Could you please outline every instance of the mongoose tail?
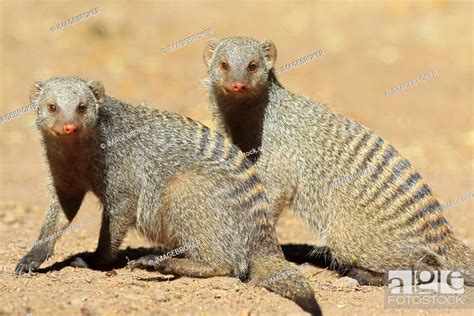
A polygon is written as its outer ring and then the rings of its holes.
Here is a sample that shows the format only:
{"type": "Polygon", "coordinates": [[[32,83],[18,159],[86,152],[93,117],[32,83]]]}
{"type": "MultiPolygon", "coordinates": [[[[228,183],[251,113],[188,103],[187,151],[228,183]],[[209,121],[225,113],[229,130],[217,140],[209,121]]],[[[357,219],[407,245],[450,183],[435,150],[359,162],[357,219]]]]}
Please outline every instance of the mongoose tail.
{"type": "MultiPolygon", "coordinates": [[[[250,261],[249,272],[250,282],[256,285],[267,289],[293,301],[305,311],[314,315],[322,315],[321,310],[315,298],[314,293],[309,283],[303,275],[299,272],[297,267],[286,260],[284,256],[281,248],[276,241],[277,239],[272,212],[263,186],[257,176],[255,167],[249,163],[246,166],[245,179],[254,185],[250,196],[252,197],[246,204],[249,210],[250,218],[255,218],[250,229],[254,236],[251,241],[251,249],[253,249],[252,260],[250,261]]],[[[243,154],[239,152],[239,156],[243,158],[243,154]]]]}
{"type": "MultiPolygon", "coordinates": [[[[267,289],[293,301],[297,304],[305,311],[313,315],[322,315],[321,310],[315,298],[314,293],[309,283],[303,275],[299,272],[297,267],[286,260],[280,246],[275,242],[276,238],[276,232],[273,225],[273,217],[269,207],[267,199],[265,195],[263,198],[253,198],[250,207],[250,213],[261,213],[259,220],[254,222],[252,230],[255,234],[252,248],[254,251],[250,265],[249,271],[250,281],[256,285],[261,286],[267,289]]],[[[263,187],[260,182],[254,191],[254,196],[260,197],[264,194],[263,187]]],[[[254,166],[249,166],[247,172],[251,179],[256,179],[256,172],[254,166]]]]}
{"type": "Polygon", "coordinates": [[[315,298],[314,293],[308,282],[301,273],[297,271],[298,267],[288,262],[282,257],[269,254],[267,255],[256,256],[250,266],[250,278],[252,283],[265,288],[282,296],[292,300],[304,310],[312,315],[322,315],[321,310],[315,298]]]}

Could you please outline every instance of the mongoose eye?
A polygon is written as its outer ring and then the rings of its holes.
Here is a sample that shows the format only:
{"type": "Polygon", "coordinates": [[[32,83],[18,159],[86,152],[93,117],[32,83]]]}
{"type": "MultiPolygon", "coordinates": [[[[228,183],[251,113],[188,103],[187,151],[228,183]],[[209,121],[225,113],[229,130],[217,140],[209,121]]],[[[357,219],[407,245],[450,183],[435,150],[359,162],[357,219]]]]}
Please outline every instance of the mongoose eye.
{"type": "Polygon", "coordinates": [[[87,106],[81,103],[78,107],[77,110],[80,114],[85,114],[87,111],[87,106]]]}
{"type": "Polygon", "coordinates": [[[250,63],[252,64],[249,64],[248,68],[250,72],[256,72],[256,71],[258,67],[255,63],[250,63]]]}
{"type": "Polygon", "coordinates": [[[225,62],[221,63],[221,69],[224,70],[228,70],[229,69],[229,65],[225,62]]]}
{"type": "Polygon", "coordinates": [[[49,112],[52,113],[56,112],[57,110],[57,108],[55,104],[49,104],[48,107],[49,112]]]}

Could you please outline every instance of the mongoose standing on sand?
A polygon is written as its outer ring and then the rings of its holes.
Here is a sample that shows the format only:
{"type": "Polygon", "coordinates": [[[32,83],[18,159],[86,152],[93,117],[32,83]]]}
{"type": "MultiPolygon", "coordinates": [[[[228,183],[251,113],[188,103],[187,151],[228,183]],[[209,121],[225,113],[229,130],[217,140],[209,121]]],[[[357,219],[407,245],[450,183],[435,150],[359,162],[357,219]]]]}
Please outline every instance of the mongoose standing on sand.
{"type": "Polygon", "coordinates": [[[286,207],[290,207],[320,234],[322,241],[329,249],[334,262],[343,266],[347,274],[357,279],[362,284],[381,284],[387,271],[391,269],[452,269],[463,273],[467,284],[473,283],[473,255],[471,250],[455,237],[441,210],[440,205],[425,182],[408,161],[401,156],[396,149],[369,129],[332,111],[321,104],[289,92],[278,82],[273,68],[277,54],[275,45],[269,40],[259,42],[245,36],[210,40],[203,54],[209,72],[203,82],[208,90],[211,108],[219,131],[224,132],[245,152],[257,148],[263,148],[253,158],[258,173],[266,187],[275,217],[286,207]]]}
{"type": "MultiPolygon", "coordinates": [[[[293,267],[286,261],[278,244],[265,191],[251,164],[238,149],[223,136],[192,120],[175,114],[139,106],[132,106],[106,95],[102,83],[71,77],[53,79],[34,85],[31,95],[32,102],[37,102],[37,126],[41,134],[51,175],[51,202],[38,239],[42,240],[62,229],[75,218],[86,192],[92,191],[103,205],[102,222],[97,250],[90,258],[78,258],[77,262],[85,266],[103,268],[111,264],[128,229],[133,227],[155,244],[161,244],[170,249],[189,248],[184,258],[169,258],[165,260],[156,255],[146,256],[129,263],[130,267],[155,267],[160,272],[195,277],[206,277],[232,275],[242,279],[249,275],[251,281],[292,300],[312,314],[321,314],[312,289],[302,274],[297,273],[275,282],[267,282],[271,278],[293,267]]],[[[18,274],[35,270],[53,253],[55,239],[39,244],[20,260],[16,268],[18,274]]]]}

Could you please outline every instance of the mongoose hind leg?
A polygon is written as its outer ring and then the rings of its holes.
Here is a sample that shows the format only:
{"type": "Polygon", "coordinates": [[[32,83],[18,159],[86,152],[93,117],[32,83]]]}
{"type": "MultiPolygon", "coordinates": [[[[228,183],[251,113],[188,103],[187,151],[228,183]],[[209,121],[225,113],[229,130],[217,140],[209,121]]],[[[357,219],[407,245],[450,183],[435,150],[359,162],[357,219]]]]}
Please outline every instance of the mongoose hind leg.
{"type": "Polygon", "coordinates": [[[145,269],[152,268],[163,274],[172,274],[176,275],[200,278],[205,278],[219,276],[231,276],[232,272],[230,268],[227,269],[223,267],[211,266],[195,259],[183,258],[172,258],[160,261],[160,255],[148,255],[135,260],[128,262],[128,268],[140,268],[145,269]]]}

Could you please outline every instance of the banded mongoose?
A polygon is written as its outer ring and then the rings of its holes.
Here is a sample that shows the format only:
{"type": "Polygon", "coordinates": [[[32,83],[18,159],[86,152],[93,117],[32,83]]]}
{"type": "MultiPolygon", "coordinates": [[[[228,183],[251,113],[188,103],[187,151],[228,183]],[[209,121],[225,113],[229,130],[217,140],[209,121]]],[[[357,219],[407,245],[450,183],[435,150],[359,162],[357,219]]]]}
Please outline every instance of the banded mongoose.
{"type": "MultiPolygon", "coordinates": [[[[162,261],[158,255],[149,255],[129,263],[130,267],[152,267],[164,273],[194,277],[235,276],[244,279],[248,276],[252,282],[293,300],[305,310],[316,315],[321,314],[312,289],[301,273],[277,282],[263,283],[270,278],[293,267],[286,261],[276,238],[273,221],[265,191],[252,165],[238,148],[221,135],[191,119],[156,109],[130,105],[106,95],[103,85],[97,81],[87,81],[74,77],[62,77],[35,84],[31,93],[31,101],[38,103],[36,124],[42,137],[51,177],[51,202],[38,239],[42,240],[67,226],[75,217],[85,194],[91,192],[96,195],[103,207],[102,221],[97,249],[91,257],[78,258],[74,262],[80,266],[104,269],[114,261],[121,243],[128,229],[133,227],[153,243],[174,249],[192,244],[197,245],[185,253],[185,258],[172,258],[162,261]],[[215,168],[212,173],[207,172],[207,168],[215,168]]],[[[34,271],[53,253],[55,240],[50,240],[33,248],[21,259],[15,269],[18,274],[34,271]]]]}
{"type": "Polygon", "coordinates": [[[418,172],[393,146],[366,127],[333,111],[321,104],[290,92],[282,86],[276,77],[274,68],[277,52],[274,43],[268,40],[259,41],[246,37],[233,37],[222,39],[211,39],[204,51],[203,56],[208,72],[203,82],[208,91],[210,105],[218,130],[226,134],[245,152],[261,147],[261,151],[251,157],[266,188],[276,219],[285,207],[292,207],[320,236],[323,244],[327,247],[335,265],[342,266],[344,273],[357,279],[362,284],[381,285],[388,270],[406,268],[429,269],[453,269],[463,273],[467,284],[472,284],[474,256],[471,250],[455,237],[441,210],[440,204],[418,172]],[[353,174],[350,183],[343,183],[353,174]]]}

